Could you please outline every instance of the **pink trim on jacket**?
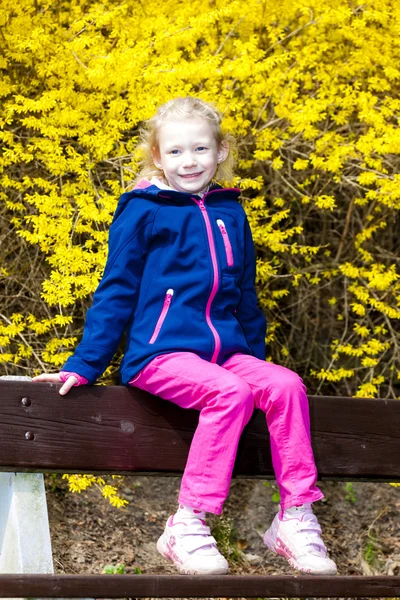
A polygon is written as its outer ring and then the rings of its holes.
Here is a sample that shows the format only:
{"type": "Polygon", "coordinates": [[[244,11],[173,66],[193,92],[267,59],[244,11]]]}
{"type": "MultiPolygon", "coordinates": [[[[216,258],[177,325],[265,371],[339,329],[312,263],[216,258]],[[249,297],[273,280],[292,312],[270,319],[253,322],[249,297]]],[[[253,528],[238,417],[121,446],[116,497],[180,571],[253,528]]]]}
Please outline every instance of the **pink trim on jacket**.
{"type": "Polygon", "coordinates": [[[234,266],[234,261],[232,248],[228,233],[225,226],[224,222],[220,219],[217,219],[217,224],[220,230],[222,236],[225,249],[226,253],[227,261],[228,266],[234,266]]]}
{"type": "Polygon", "coordinates": [[[151,344],[155,343],[167,314],[172,301],[172,298],[174,293],[174,289],[168,289],[165,296],[163,306],[159,317],[157,322],[153,333],[149,342],[151,344]]]}
{"type": "Polygon", "coordinates": [[[61,381],[64,383],[68,380],[68,378],[72,376],[76,377],[78,381],[74,383],[73,387],[77,387],[82,385],[86,385],[88,384],[88,380],[84,377],[75,372],[63,371],[59,373],[61,381]]]}
{"type": "Polygon", "coordinates": [[[193,197],[192,199],[199,207],[205,221],[209,246],[212,262],[214,275],[212,288],[206,307],[206,320],[214,336],[215,346],[211,361],[213,363],[217,362],[218,355],[221,348],[221,341],[218,333],[211,320],[211,306],[217,292],[219,284],[218,265],[216,251],[212,232],[212,228],[205,204],[203,199],[199,201],[193,197]]]}

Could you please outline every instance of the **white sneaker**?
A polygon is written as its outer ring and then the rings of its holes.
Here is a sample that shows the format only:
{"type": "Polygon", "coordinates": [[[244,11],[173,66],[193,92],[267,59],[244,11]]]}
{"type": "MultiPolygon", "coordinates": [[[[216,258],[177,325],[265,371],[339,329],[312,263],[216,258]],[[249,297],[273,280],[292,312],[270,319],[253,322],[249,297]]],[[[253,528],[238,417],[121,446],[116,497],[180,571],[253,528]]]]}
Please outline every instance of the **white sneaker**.
{"type": "Polygon", "coordinates": [[[179,513],[169,517],[164,532],[159,539],[157,543],[157,549],[163,556],[172,561],[179,571],[184,574],[196,574],[200,575],[211,574],[226,574],[228,571],[228,563],[218,550],[215,538],[210,535],[210,530],[203,518],[182,518],[179,513]]]}
{"type": "Polygon", "coordinates": [[[270,550],[286,558],[292,567],[305,573],[317,575],[336,575],[337,571],[336,563],[327,556],[327,550],[321,538],[321,528],[316,517],[312,511],[310,504],[305,504],[300,507],[295,507],[281,511],[277,514],[264,536],[264,542],[270,550]]]}

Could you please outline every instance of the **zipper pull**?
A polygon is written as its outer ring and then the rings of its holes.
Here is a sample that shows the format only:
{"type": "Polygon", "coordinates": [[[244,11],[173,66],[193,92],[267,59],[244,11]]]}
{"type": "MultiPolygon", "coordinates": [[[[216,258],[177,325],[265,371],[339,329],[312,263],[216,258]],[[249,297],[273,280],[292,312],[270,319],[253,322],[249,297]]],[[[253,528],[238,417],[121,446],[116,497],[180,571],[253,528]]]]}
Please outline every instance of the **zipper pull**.
{"type": "Polygon", "coordinates": [[[200,209],[202,210],[206,210],[206,209],[203,199],[200,199],[199,206],[200,204],[200,209]]]}
{"type": "Polygon", "coordinates": [[[223,234],[227,234],[224,222],[220,219],[217,219],[217,224],[223,234]]]}

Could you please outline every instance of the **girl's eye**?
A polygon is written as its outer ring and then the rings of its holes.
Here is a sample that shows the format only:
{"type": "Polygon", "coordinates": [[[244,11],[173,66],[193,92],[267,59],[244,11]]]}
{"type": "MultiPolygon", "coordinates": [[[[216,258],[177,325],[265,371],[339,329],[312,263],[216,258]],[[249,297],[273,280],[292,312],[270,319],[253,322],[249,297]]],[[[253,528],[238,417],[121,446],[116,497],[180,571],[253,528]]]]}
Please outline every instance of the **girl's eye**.
{"type": "Polygon", "coordinates": [[[206,150],[206,147],[202,146],[198,147],[197,146],[197,150],[201,151],[206,150]]]}
{"type": "Polygon", "coordinates": [[[179,152],[179,150],[175,149],[173,150],[171,150],[170,153],[174,155],[177,155],[179,152]]]}

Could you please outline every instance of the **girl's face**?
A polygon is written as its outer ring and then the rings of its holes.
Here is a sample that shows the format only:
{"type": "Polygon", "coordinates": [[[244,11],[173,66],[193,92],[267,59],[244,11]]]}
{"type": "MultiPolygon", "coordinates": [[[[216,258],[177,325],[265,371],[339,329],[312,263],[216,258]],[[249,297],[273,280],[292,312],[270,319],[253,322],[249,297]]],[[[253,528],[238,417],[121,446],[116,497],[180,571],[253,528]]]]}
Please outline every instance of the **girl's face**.
{"type": "Polygon", "coordinates": [[[223,142],[218,148],[212,128],[206,120],[201,119],[189,119],[182,121],[167,121],[161,125],[158,136],[159,148],[153,152],[153,158],[155,165],[163,171],[169,186],[180,192],[198,194],[204,191],[214,176],[218,165],[227,158],[229,151],[228,144],[223,142]]]}

